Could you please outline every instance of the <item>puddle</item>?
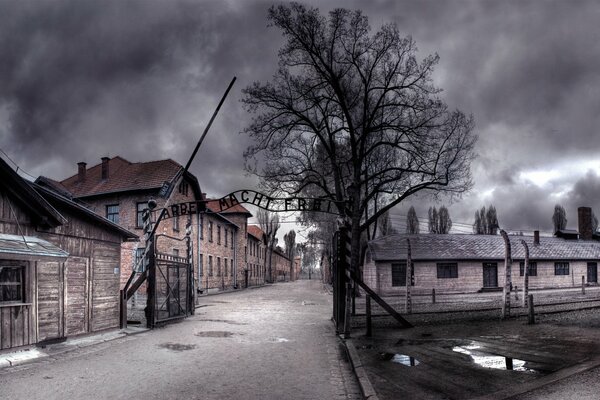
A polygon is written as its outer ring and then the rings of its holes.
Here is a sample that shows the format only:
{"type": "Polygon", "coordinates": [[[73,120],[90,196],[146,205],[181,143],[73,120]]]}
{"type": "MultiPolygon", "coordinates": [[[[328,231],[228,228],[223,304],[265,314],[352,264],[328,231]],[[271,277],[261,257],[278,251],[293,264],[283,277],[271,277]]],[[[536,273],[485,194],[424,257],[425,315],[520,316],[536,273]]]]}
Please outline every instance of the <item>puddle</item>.
{"type": "Polygon", "coordinates": [[[233,336],[234,332],[222,331],[199,331],[201,332],[196,332],[195,335],[201,337],[210,337],[214,338],[229,337],[233,336]]]}
{"type": "Polygon", "coordinates": [[[487,368],[505,370],[512,370],[522,372],[537,372],[536,370],[525,367],[527,361],[518,359],[490,354],[482,351],[482,346],[474,344],[462,346],[453,346],[452,351],[464,354],[469,356],[473,362],[482,367],[487,368]]]}
{"type": "Polygon", "coordinates": [[[191,350],[197,347],[196,346],[196,345],[187,344],[171,343],[163,343],[158,345],[158,347],[164,348],[169,350],[178,352],[183,351],[191,350]]]}
{"type": "Polygon", "coordinates": [[[420,363],[418,360],[411,356],[401,354],[383,353],[379,353],[384,360],[393,362],[394,363],[400,364],[411,367],[419,365],[420,363]]]}
{"type": "Polygon", "coordinates": [[[278,343],[282,343],[289,342],[289,340],[285,338],[278,337],[276,338],[272,338],[271,341],[278,343]]]}

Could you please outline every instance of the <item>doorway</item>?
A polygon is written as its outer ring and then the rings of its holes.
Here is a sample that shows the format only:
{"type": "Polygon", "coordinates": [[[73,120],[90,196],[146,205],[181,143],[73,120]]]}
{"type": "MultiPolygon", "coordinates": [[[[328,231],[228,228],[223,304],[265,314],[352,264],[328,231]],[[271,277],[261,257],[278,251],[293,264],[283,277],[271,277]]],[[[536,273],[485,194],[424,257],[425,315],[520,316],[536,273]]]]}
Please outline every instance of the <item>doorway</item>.
{"type": "Polygon", "coordinates": [[[498,287],[498,270],[497,263],[483,263],[483,288],[494,288],[498,287]]]}

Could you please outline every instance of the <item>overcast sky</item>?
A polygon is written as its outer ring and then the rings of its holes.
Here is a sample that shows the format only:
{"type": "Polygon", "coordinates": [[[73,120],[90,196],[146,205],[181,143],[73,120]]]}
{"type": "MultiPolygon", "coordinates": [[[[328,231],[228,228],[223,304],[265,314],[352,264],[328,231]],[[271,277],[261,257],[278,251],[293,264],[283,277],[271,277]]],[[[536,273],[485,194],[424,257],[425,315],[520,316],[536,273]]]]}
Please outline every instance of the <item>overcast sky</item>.
{"type": "MultiPolygon", "coordinates": [[[[258,1],[14,1],[0,0],[0,146],[22,169],[35,176],[42,175],[61,180],[75,173],[79,160],[94,166],[104,156],[121,156],[133,162],[171,158],[184,165],[232,76],[239,78],[192,166],[203,190],[213,197],[253,186],[254,179],[244,175],[242,154],[249,140],[240,133],[250,120],[240,104],[241,90],[252,82],[269,80],[277,65],[277,51],[282,43],[280,32],[267,26],[266,13],[272,2],[258,1]]],[[[600,30],[600,3],[596,1],[439,1],[359,0],[355,1],[308,1],[325,12],[336,7],[363,9],[375,30],[382,23],[395,22],[403,34],[414,37],[421,57],[437,52],[441,57],[434,76],[447,104],[475,117],[478,159],[473,163],[474,190],[448,206],[456,228],[468,232],[475,208],[495,204],[501,226],[511,230],[552,230],[551,217],[554,204],[559,203],[566,208],[570,228],[577,228],[576,207],[587,204],[600,213],[600,30]]],[[[402,230],[410,200],[395,211],[396,228],[402,230]]],[[[416,211],[425,217],[429,202],[420,200],[416,211]]]]}

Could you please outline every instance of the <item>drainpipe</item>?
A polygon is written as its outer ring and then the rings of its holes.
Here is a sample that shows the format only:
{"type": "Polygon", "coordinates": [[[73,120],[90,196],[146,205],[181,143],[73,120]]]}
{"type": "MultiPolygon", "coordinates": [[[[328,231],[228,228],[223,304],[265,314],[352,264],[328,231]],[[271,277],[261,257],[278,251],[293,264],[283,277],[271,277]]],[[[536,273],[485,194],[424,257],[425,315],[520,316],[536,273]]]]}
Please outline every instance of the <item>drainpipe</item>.
{"type": "Polygon", "coordinates": [[[234,252],[234,271],[233,275],[234,279],[233,284],[235,289],[236,288],[237,290],[237,237],[238,233],[237,230],[234,230],[234,242],[233,246],[234,252]]]}

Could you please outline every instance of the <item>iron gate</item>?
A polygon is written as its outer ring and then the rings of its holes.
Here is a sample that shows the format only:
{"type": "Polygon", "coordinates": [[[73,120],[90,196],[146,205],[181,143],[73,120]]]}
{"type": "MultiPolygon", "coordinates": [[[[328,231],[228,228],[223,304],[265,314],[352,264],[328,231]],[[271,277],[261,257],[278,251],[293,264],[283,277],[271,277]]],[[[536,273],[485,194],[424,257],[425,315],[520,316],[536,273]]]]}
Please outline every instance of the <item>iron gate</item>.
{"type": "Polygon", "coordinates": [[[181,239],[159,233],[156,237],[155,256],[155,284],[154,307],[154,323],[157,324],[178,318],[186,317],[192,313],[193,303],[190,299],[192,292],[191,284],[192,280],[191,245],[189,236],[181,239]],[[183,256],[178,255],[183,252],[183,256]]]}

